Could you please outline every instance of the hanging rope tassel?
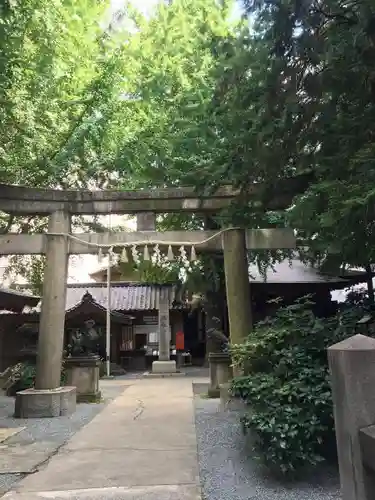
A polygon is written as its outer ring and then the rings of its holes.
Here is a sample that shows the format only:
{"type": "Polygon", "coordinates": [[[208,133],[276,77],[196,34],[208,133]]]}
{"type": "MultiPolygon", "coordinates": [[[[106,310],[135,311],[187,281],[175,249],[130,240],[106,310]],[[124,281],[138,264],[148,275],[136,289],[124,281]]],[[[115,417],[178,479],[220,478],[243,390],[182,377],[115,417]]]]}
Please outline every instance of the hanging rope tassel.
{"type": "Polygon", "coordinates": [[[121,261],[125,263],[128,263],[129,261],[128,252],[126,247],[124,247],[122,251],[121,257],[121,261]]]}
{"type": "Polygon", "coordinates": [[[136,245],[133,245],[131,251],[132,256],[133,260],[136,264],[139,264],[139,260],[140,261],[136,245]]]}
{"type": "Polygon", "coordinates": [[[193,262],[197,260],[197,258],[196,251],[194,246],[191,247],[191,252],[190,261],[193,262]]]}
{"type": "Polygon", "coordinates": [[[98,263],[101,264],[103,260],[103,253],[102,248],[99,248],[98,257],[98,263]]]}
{"type": "Polygon", "coordinates": [[[184,246],[182,245],[179,250],[180,252],[181,257],[184,262],[186,259],[186,251],[184,246]]]}
{"type": "Polygon", "coordinates": [[[152,260],[154,264],[158,264],[160,263],[161,255],[160,249],[158,244],[156,244],[153,249],[153,253],[152,257],[151,261],[152,260]]]}
{"type": "Polygon", "coordinates": [[[173,252],[172,247],[173,246],[169,245],[167,255],[167,260],[171,261],[174,260],[174,256],[173,252]]]}
{"type": "Polygon", "coordinates": [[[147,245],[145,245],[144,248],[144,253],[143,257],[144,261],[150,261],[150,257],[149,250],[147,245]]]}

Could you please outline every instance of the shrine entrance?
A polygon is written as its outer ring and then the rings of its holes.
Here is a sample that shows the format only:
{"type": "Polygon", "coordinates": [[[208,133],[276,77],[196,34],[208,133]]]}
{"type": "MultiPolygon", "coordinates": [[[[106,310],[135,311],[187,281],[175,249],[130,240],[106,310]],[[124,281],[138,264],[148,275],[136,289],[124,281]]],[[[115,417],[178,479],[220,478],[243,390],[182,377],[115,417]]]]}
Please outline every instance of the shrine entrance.
{"type": "MultiPolygon", "coordinates": [[[[0,255],[26,255],[45,254],[47,259],[44,277],[43,294],[40,322],[35,389],[29,392],[30,399],[37,398],[42,403],[59,390],[61,373],[64,335],[66,290],[69,255],[106,253],[110,257],[114,251],[134,256],[139,249],[145,255],[152,246],[172,257],[182,246],[189,259],[196,259],[201,251],[223,252],[230,336],[231,343],[240,343],[252,329],[251,302],[247,255],[248,250],[263,249],[294,249],[296,244],[293,229],[265,229],[227,228],[217,231],[177,231],[155,232],[154,214],[172,212],[187,212],[201,214],[214,214],[233,203],[240,193],[227,186],[222,187],[213,195],[198,195],[193,188],[157,189],[150,191],[102,191],[88,192],[45,190],[4,185],[0,185],[0,211],[17,215],[49,216],[48,232],[41,234],[8,234],[0,236],[0,255]],[[145,214],[143,230],[134,232],[71,234],[71,215],[103,215],[110,214],[145,214]]],[[[153,364],[153,371],[157,373],[176,372],[176,364],[170,358],[169,302],[167,293],[160,293],[158,306],[159,358],[153,364]]],[[[281,202],[274,201],[273,205],[289,206],[292,196],[284,193],[281,202]]],[[[110,265],[108,271],[108,293],[110,293],[110,265]]],[[[111,355],[107,350],[107,362],[111,355]]]]}

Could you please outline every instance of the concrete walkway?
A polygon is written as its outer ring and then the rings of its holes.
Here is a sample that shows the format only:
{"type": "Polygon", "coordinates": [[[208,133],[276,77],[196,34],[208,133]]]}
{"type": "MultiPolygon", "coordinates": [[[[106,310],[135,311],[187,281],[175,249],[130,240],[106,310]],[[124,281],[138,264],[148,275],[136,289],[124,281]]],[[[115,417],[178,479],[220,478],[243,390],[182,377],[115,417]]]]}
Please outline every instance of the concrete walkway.
{"type": "Polygon", "coordinates": [[[201,500],[197,456],[197,451],[193,404],[192,378],[188,377],[178,378],[137,380],[80,431],[50,459],[43,469],[27,477],[17,485],[16,489],[7,493],[3,498],[9,500],[38,500],[42,499],[99,500],[201,500]]]}

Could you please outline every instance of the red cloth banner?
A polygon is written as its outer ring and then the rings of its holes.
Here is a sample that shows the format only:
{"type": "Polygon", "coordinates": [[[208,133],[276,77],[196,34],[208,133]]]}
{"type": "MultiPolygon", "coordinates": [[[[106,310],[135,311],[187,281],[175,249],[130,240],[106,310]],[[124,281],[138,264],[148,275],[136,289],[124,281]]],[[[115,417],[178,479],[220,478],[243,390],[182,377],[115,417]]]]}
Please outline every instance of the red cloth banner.
{"type": "Polygon", "coordinates": [[[181,331],[180,331],[176,333],[176,350],[179,351],[184,351],[185,347],[184,346],[184,333],[181,331]]]}

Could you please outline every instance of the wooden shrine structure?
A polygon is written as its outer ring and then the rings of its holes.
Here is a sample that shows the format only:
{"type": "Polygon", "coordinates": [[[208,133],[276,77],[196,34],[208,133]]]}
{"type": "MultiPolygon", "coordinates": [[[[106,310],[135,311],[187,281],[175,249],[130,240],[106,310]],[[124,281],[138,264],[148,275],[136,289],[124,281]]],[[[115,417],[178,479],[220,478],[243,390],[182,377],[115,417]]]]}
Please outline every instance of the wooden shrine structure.
{"type": "MultiPolygon", "coordinates": [[[[231,343],[239,343],[248,335],[252,327],[247,251],[254,249],[292,249],[296,244],[294,233],[292,229],[263,229],[227,228],[220,231],[176,231],[156,232],[151,230],[117,233],[71,234],[71,215],[125,214],[181,212],[214,214],[236,202],[243,194],[227,186],[220,187],[214,194],[199,194],[192,188],[173,188],[132,191],[66,191],[29,188],[0,184],[0,210],[13,215],[49,216],[48,232],[41,234],[0,234],[0,255],[21,255],[46,254],[47,260],[44,277],[42,307],[40,321],[35,390],[30,392],[30,398],[48,398],[51,390],[57,391],[60,385],[64,334],[66,289],[68,266],[68,255],[73,254],[97,254],[100,249],[110,252],[114,249],[129,248],[133,246],[159,245],[166,247],[194,246],[199,251],[223,252],[231,343]]],[[[175,363],[170,361],[169,340],[169,309],[161,297],[159,307],[159,360],[154,367],[156,372],[169,372],[175,370],[175,363]]],[[[278,184],[277,193],[267,193],[267,208],[277,209],[289,206],[296,190],[295,179],[278,184]]],[[[255,184],[249,193],[259,204],[264,193],[261,185],[255,184]]]]}

